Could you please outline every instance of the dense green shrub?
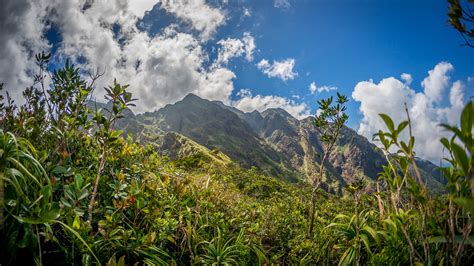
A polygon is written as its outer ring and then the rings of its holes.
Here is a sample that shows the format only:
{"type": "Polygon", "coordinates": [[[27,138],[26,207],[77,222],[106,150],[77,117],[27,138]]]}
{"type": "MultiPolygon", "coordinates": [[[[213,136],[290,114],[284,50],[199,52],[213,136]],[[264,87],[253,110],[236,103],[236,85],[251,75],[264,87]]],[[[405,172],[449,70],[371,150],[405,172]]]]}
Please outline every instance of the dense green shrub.
{"type": "MultiPolygon", "coordinates": [[[[116,83],[106,91],[110,110],[89,110],[94,81],[82,80],[79,69],[68,63],[64,67],[52,73],[52,87],[45,88],[39,75],[34,85],[24,92],[26,103],[18,107],[7,97],[0,104],[1,125],[0,138],[1,245],[0,264],[7,265],[42,263],[131,265],[135,263],[154,264],[342,264],[472,264],[474,260],[472,229],[473,213],[472,185],[473,167],[473,102],[468,103],[462,114],[459,127],[444,125],[454,138],[441,140],[449,154],[448,165],[442,169],[447,182],[445,195],[430,194],[419,175],[414,158],[414,136],[404,143],[399,137],[402,131],[410,127],[409,119],[396,126],[387,115],[381,115],[389,130],[376,135],[387,155],[387,163],[377,182],[380,191],[366,194],[363,180],[358,180],[347,187],[344,196],[334,196],[304,183],[289,183],[264,175],[256,168],[246,170],[234,165],[212,164],[198,155],[171,162],[157,153],[154,147],[134,142],[132,138],[124,139],[121,132],[114,129],[114,123],[121,118],[122,112],[133,100],[126,87],[116,83]],[[312,233],[307,235],[314,198],[317,202],[312,233]],[[394,146],[398,153],[388,153],[394,146]]],[[[49,56],[42,54],[37,57],[42,74],[47,70],[49,56]]]]}

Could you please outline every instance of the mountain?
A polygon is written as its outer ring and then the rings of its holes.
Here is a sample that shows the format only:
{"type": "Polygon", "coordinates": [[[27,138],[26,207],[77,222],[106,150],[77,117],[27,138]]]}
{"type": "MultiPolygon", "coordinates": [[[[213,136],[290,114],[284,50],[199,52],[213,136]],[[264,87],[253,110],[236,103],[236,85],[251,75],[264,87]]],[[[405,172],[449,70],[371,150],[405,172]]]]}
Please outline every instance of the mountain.
{"type": "Polygon", "coordinates": [[[141,132],[132,132],[141,135],[159,135],[165,132],[176,132],[181,134],[212,150],[216,149],[221,151],[246,168],[254,166],[261,169],[269,174],[293,181],[297,181],[296,173],[285,169],[285,162],[279,153],[273,149],[261,138],[255,133],[248,123],[240,118],[234,112],[230,111],[215,103],[202,99],[195,95],[189,93],[183,100],[172,105],[168,105],[156,112],[143,114],[136,117],[145,128],[141,132]]]}
{"type": "MultiPolygon", "coordinates": [[[[281,108],[269,109],[262,112],[255,111],[246,113],[217,101],[208,101],[190,93],[182,100],[174,104],[168,105],[156,111],[137,115],[127,115],[122,125],[125,132],[132,133],[143,141],[154,143],[162,152],[183,156],[190,152],[175,152],[176,145],[163,146],[163,139],[167,139],[166,143],[181,142],[184,137],[197,145],[205,147],[208,151],[221,152],[245,168],[255,167],[270,175],[292,182],[296,182],[304,180],[312,180],[321,162],[322,146],[320,139],[320,132],[314,123],[314,118],[310,117],[300,120],[295,118],[281,108]]],[[[353,181],[358,177],[363,177],[369,180],[376,180],[386,161],[384,155],[371,143],[365,137],[358,135],[354,130],[343,126],[340,136],[332,153],[325,165],[327,170],[322,187],[327,190],[336,192],[341,190],[346,184],[353,181]]],[[[434,164],[420,160],[419,167],[424,176],[429,177],[429,185],[435,188],[440,187],[441,177],[434,164]]]]}
{"type": "Polygon", "coordinates": [[[225,166],[233,162],[226,154],[225,154],[217,150],[211,150],[180,134],[175,132],[167,132],[154,141],[156,149],[162,156],[165,156],[174,161],[177,161],[185,166],[198,166],[202,162],[213,165],[225,166]]]}

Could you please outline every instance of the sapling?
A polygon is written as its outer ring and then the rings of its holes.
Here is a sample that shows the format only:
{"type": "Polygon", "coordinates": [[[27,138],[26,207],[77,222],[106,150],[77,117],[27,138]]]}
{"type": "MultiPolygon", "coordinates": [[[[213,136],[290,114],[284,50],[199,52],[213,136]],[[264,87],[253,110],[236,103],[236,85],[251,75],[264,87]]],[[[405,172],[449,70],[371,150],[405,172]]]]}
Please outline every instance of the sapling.
{"type": "Polygon", "coordinates": [[[337,99],[335,104],[333,104],[333,97],[332,97],[318,101],[319,109],[314,122],[316,126],[320,131],[320,140],[323,145],[323,156],[318,169],[317,175],[313,180],[312,185],[313,189],[312,190],[311,210],[310,217],[310,225],[308,231],[308,236],[312,236],[314,227],[315,215],[316,210],[317,190],[322,182],[325,171],[325,164],[330,155],[339,136],[342,128],[348,119],[348,115],[345,113],[346,109],[345,105],[348,101],[347,96],[337,93],[337,99]]]}

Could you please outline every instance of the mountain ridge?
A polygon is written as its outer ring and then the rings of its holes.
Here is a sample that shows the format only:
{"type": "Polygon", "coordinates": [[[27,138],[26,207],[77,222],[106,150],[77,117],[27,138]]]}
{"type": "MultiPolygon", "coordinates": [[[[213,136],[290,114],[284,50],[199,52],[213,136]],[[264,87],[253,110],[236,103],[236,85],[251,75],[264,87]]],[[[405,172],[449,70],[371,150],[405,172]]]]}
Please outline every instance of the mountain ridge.
{"type": "MultiPolygon", "coordinates": [[[[128,116],[124,126],[126,133],[133,133],[138,139],[153,139],[153,135],[158,136],[171,132],[180,134],[211,150],[216,150],[220,151],[245,168],[256,167],[267,174],[293,182],[308,181],[313,178],[321,161],[322,145],[319,139],[320,133],[314,122],[314,117],[309,117],[298,120],[282,108],[271,108],[261,112],[255,111],[246,113],[218,101],[210,101],[193,94],[188,94],[182,100],[164,107],[154,112],[128,116]]],[[[377,180],[379,174],[382,170],[381,165],[385,164],[385,156],[367,139],[348,127],[344,126],[335,147],[326,165],[327,172],[323,178],[323,189],[338,192],[347,184],[362,176],[369,181],[377,180]]],[[[441,178],[434,165],[430,162],[423,162],[422,172],[426,177],[433,176],[428,182],[436,189],[441,186],[441,178]]]]}

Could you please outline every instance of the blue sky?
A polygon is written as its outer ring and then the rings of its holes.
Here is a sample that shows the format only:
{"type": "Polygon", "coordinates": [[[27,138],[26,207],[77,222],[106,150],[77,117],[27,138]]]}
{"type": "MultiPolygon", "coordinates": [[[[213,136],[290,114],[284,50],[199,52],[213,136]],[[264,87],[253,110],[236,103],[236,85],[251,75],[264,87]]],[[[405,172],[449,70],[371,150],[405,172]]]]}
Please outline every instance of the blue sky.
{"type": "MultiPolygon", "coordinates": [[[[412,88],[417,91],[423,90],[420,83],[427,76],[427,72],[441,61],[451,62],[455,70],[451,75],[453,79],[465,79],[470,76],[474,76],[474,49],[460,46],[463,42],[460,35],[447,24],[447,1],[410,1],[406,0],[382,1],[327,1],[288,1],[289,6],[276,8],[273,1],[266,1],[230,1],[226,8],[229,18],[225,25],[218,29],[214,38],[219,39],[231,37],[240,38],[244,32],[249,32],[254,36],[257,47],[255,58],[257,62],[261,59],[280,60],[288,58],[295,58],[295,70],[299,75],[292,80],[283,81],[277,78],[269,78],[258,69],[255,63],[249,63],[241,58],[231,61],[230,67],[236,74],[232,98],[237,99],[237,91],[242,88],[249,88],[254,94],[271,95],[278,95],[290,98],[294,95],[301,96],[296,101],[306,102],[315,112],[315,100],[335,94],[334,91],[311,95],[308,89],[310,83],[314,81],[319,86],[336,86],[338,91],[350,96],[355,86],[359,81],[371,79],[377,81],[390,76],[398,77],[403,73],[409,73],[413,76],[412,88]],[[247,17],[243,16],[244,9],[248,9],[251,15],[247,17]]],[[[158,32],[171,23],[180,23],[177,19],[156,5],[154,9],[144,17],[143,21],[151,26],[151,34],[158,32]]],[[[361,115],[358,110],[359,104],[353,100],[349,103],[350,127],[357,128],[361,115]]],[[[215,45],[211,41],[206,47],[211,56],[215,45]]],[[[222,3],[208,2],[217,6],[222,3]]]]}
{"type": "Polygon", "coordinates": [[[96,97],[103,96],[103,87],[109,85],[115,77],[120,83],[131,84],[129,89],[138,100],[135,112],[153,111],[180,100],[190,92],[211,100],[218,100],[245,111],[250,111],[281,107],[299,119],[316,113],[316,101],[340,92],[350,97],[348,126],[369,138],[377,130],[384,126],[377,114],[384,112],[392,116],[397,122],[406,119],[402,108],[406,102],[413,121],[413,128],[419,139],[417,146],[420,156],[435,161],[442,148],[437,141],[447,134],[438,127],[439,123],[456,123],[463,106],[474,93],[474,49],[462,46],[463,38],[447,24],[447,1],[369,0],[258,0],[171,0],[167,1],[149,0],[120,1],[52,0],[8,0],[9,4],[0,11],[0,71],[0,79],[13,97],[21,103],[21,89],[31,85],[31,73],[37,71],[34,61],[34,54],[40,51],[52,52],[54,60],[53,68],[59,66],[69,59],[85,70],[107,70],[97,83],[96,97]]]}

